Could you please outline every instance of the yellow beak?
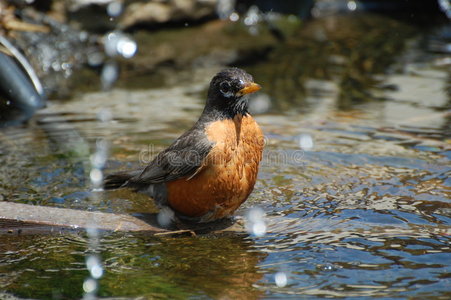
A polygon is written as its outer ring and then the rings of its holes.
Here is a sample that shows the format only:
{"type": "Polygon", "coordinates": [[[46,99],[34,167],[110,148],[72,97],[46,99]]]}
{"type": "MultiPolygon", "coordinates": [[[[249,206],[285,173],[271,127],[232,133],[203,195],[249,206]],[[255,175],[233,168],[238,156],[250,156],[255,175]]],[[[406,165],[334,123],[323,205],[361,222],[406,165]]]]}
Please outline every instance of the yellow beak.
{"type": "Polygon", "coordinates": [[[253,93],[261,89],[261,87],[260,85],[253,82],[249,83],[247,83],[242,89],[237,92],[236,96],[242,96],[248,94],[253,93]]]}

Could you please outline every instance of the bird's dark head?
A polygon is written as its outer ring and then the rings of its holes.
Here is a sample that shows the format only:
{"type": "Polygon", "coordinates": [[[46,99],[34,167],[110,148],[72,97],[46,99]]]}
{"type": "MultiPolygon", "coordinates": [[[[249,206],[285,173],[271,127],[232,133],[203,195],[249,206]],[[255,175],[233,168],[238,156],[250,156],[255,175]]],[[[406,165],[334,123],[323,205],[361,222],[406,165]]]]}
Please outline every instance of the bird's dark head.
{"type": "Polygon", "coordinates": [[[251,75],[238,68],[230,68],[221,71],[211,80],[206,107],[206,111],[215,111],[225,117],[233,117],[238,114],[243,114],[247,113],[248,107],[248,95],[261,89],[260,85],[254,83],[251,75]]]}

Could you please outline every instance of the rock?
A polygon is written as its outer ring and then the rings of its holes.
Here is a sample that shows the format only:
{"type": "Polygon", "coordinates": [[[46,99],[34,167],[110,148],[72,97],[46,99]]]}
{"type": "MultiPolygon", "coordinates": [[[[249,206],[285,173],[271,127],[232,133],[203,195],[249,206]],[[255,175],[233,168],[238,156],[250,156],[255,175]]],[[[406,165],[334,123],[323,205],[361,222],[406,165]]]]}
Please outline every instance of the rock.
{"type": "Polygon", "coordinates": [[[193,67],[200,67],[220,66],[234,64],[238,61],[252,61],[258,57],[263,57],[277,42],[268,31],[263,28],[258,36],[252,35],[246,27],[238,23],[216,20],[197,26],[184,27],[176,30],[172,29],[163,29],[151,32],[144,30],[134,32],[133,37],[141,48],[133,59],[120,61],[122,73],[126,78],[137,77],[153,73],[160,67],[169,67],[175,70],[189,69],[193,67]]]}
{"type": "Polygon", "coordinates": [[[217,0],[173,0],[169,1],[161,1],[139,2],[133,3],[126,7],[123,15],[119,22],[120,27],[125,28],[144,23],[148,24],[172,22],[187,20],[198,20],[215,14],[217,0]]]}
{"type": "Polygon", "coordinates": [[[161,3],[153,2],[147,3],[135,3],[131,5],[127,8],[123,18],[120,23],[122,27],[128,27],[135,24],[145,22],[150,23],[155,22],[160,23],[169,21],[171,16],[172,11],[171,7],[165,4],[161,3]]]}
{"type": "Polygon", "coordinates": [[[0,22],[0,34],[5,33],[4,35],[16,48],[20,49],[33,68],[37,76],[41,81],[47,96],[67,97],[72,93],[73,87],[70,80],[73,73],[83,67],[88,61],[89,56],[93,53],[98,53],[103,51],[101,46],[98,41],[97,37],[86,32],[78,30],[67,24],[61,23],[36,10],[32,7],[27,7],[22,9],[10,7],[11,12],[7,22],[0,22]]]}

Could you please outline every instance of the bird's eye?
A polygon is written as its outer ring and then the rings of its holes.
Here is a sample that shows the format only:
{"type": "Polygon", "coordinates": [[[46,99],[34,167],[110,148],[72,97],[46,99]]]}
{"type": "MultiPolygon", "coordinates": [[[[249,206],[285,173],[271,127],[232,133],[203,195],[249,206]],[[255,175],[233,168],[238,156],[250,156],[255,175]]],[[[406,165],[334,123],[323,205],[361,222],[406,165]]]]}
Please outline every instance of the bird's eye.
{"type": "Polygon", "coordinates": [[[219,88],[221,92],[224,96],[229,97],[233,95],[232,89],[229,83],[230,82],[225,81],[223,82],[221,82],[219,88]]]}

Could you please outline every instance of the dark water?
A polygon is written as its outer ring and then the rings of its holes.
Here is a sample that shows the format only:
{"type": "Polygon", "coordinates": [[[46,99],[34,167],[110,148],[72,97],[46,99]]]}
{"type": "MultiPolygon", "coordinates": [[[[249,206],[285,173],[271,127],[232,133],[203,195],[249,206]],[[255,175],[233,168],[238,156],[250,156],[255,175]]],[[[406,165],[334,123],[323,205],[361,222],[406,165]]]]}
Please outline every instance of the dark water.
{"type": "MultiPolygon", "coordinates": [[[[255,190],[237,214],[243,217],[249,209],[257,207],[265,212],[266,234],[227,234],[216,236],[181,237],[154,237],[142,234],[104,233],[93,246],[92,237],[85,233],[56,235],[0,236],[0,298],[14,295],[21,298],[53,299],[77,299],[84,296],[83,284],[89,276],[85,261],[94,251],[99,256],[103,269],[97,293],[99,297],[202,299],[221,299],[363,297],[433,299],[449,299],[451,291],[450,211],[450,147],[449,90],[450,74],[445,55],[428,51],[427,40],[433,34],[390,19],[349,17],[312,22],[308,30],[291,33],[294,38],[273,51],[263,62],[242,65],[265,87],[254,101],[254,110],[263,112],[255,115],[267,137],[266,151],[255,190]]],[[[91,168],[90,157],[101,139],[109,143],[107,170],[138,167],[168,144],[195,121],[202,108],[206,85],[218,68],[198,68],[175,87],[135,90],[115,89],[111,91],[82,94],[67,102],[54,102],[38,116],[34,124],[0,131],[0,194],[3,200],[31,204],[125,213],[156,211],[155,207],[144,197],[125,192],[92,193],[89,173],[91,168]]]]}

